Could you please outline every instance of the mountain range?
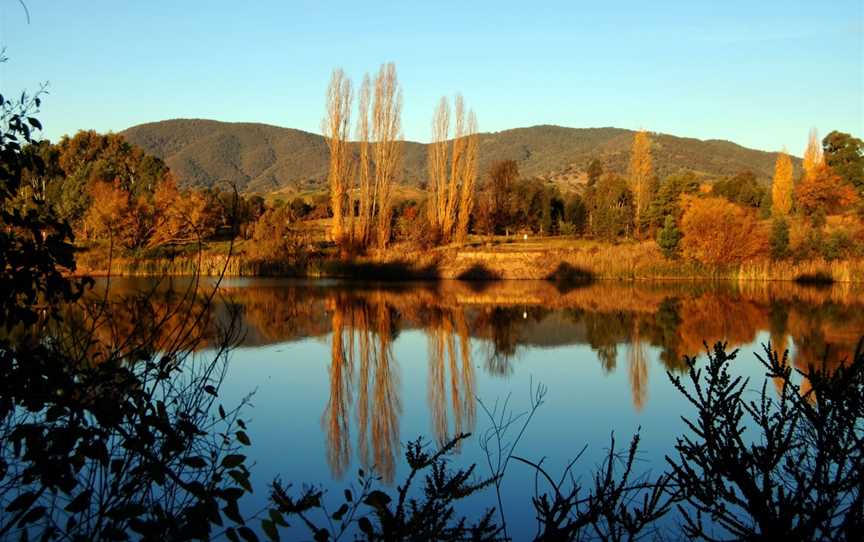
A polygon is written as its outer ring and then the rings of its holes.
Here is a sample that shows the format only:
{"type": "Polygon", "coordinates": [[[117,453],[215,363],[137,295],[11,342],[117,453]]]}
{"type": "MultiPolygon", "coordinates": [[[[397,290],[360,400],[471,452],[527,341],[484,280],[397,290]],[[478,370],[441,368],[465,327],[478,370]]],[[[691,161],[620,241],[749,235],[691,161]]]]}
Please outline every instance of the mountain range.
{"type": "MultiPolygon", "coordinates": [[[[325,189],[328,164],[328,151],[324,136],[299,130],[258,123],[234,123],[197,119],[175,119],[137,125],[121,132],[130,142],[165,160],[183,186],[210,187],[230,182],[246,193],[313,193],[325,189]]],[[[510,159],[518,162],[521,176],[556,183],[564,190],[576,188],[585,178],[586,165],[594,158],[599,158],[607,168],[620,173],[626,172],[634,131],[616,128],[572,128],[550,125],[535,126],[480,134],[480,171],[482,175],[494,161],[510,159]]],[[[683,169],[691,170],[708,182],[746,170],[752,170],[759,179],[767,182],[772,177],[776,154],[747,148],[725,140],[703,140],[656,133],[651,135],[655,171],[660,178],[683,169]]],[[[426,179],[426,144],[404,141],[401,183],[410,186],[420,186],[426,179]]],[[[801,160],[792,158],[798,166],[801,160]]]]}

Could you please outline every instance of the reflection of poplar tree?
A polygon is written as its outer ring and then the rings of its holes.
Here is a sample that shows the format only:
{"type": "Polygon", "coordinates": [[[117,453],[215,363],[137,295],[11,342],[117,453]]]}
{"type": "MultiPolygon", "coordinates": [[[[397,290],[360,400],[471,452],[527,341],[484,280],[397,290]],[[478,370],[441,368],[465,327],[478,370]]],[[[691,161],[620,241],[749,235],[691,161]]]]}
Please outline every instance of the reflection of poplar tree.
{"type": "Polygon", "coordinates": [[[474,391],[474,375],[471,357],[469,329],[462,308],[451,311],[435,312],[434,322],[430,322],[428,333],[429,349],[429,380],[428,397],[436,440],[441,445],[449,441],[451,436],[473,431],[475,420],[474,391]],[[447,398],[448,394],[446,374],[449,368],[449,393],[453,419],[453,435],[449,430],[447,398]],[[459,338],[458,346],[456,340],[457,334],[459,338]]]}
{"type": "Polygon", "coordinates": [[[637,411],[642,411],[646,400],[648,380],[647,361],[646,349],[644,343],[642,342],[638,319],[634,319],[633,329],[628,346],[629,376],[633,405],[637,411]]]}
{"type": "Polygon", "coordinates": [[[343,339],[344,325],[344,312],[338,300],[334,307],[332,319],[332,328],[331,361],[329,374],[330,380],[330,391],[328,404],[322,422],[326,427],[327,449],[327,458],[333,475],[337,478],[341,477],[350,461],[351,452],[350,447],[350,432],[348,422],[348,412],[350,405],[350,387],[351,383],[349,363],[345,356],[343,339]]]}

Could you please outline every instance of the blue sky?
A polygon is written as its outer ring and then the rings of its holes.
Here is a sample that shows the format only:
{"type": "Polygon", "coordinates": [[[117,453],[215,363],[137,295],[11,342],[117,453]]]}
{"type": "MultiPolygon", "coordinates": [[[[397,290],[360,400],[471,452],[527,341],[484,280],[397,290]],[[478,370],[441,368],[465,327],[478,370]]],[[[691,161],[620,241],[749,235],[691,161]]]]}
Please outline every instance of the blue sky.
{"type": "Polygon", "coordinates": [[[375,71],[381,62],[395,61],[404,92],[403,128],[406,138],[427,142],[436,99],[461,91],[478,116],[481,131],[493,131],[538,124],[640,128],[690,137],[727,139],[755,148],[801,153],[811,126],[823,135],[834,128],[864,136],[864,55],[861,0],[816,1],[562,2],[446,2],[191,2],[126,2],[25,0],[32,18],[29,26],[18,0],[0,0],[0,40],[10,60],[0,67],[0,91],[14,94],[48,80],[51,89],[40,114],[48,138],[88,128],[118,131],[138,123],[179,117],[261,122],[319,132],[325,92],[332,67],[341,66],[359,83],[365,71],[375,71]]]}

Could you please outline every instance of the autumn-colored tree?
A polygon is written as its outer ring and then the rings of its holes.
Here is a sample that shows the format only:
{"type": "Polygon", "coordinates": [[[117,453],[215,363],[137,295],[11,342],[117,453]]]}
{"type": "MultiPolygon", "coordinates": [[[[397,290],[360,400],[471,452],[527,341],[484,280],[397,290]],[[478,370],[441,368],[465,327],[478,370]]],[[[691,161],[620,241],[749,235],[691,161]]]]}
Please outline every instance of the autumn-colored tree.
{"type": "Polygon", "coordinates": [[[291,235],[289,229],[289,214],[291,210],[286,206],[268,208],[260,217],[256,223],[253,232],[252,241],[249,245],[249,255],[252,259],[267,260],[273,259],[277,260],[285,258],[294,252],[296,241],[291,235]]]}
{"type": "Polygon", "coordinates": [[[803,166],[805,178],[811,175],[819,165],[824,164],[824,156],[822,147],[819,142],[818,137],[818,133],[814,127],[809,134],[808,143],[803,156],[803,166]]]}
{"type": "Polygon", "coordinates": [[[374,183],[373,179],[370,149],[369,111],[371,98],[371,80],[367,73],[363,81],[359,97],[357,131],[359,150],[359,161],[358,174],[359,178],[358,195],[358,216],[356,224],[356,230],[353,234],[355,241],[366,247],[371,241],[371,231],[375,206],[373,188],[374,183]]]}
{"type": "Polygon", "coordinates": [[[477,129],[476,118],[472,110],[465,114],[463,98],[458,94],[455,101],[454,128],[452,140],[450,140],[450,107],[447,99],[442,97],[433,119],[433,136],[428,152],[428,159],[430,179],[430,195],[427,213],[431,227],[437,232],[441,242],[446,243],[455,240],[463,242],[467,235],[469,217],[473,207],[478,148],[477,129]]]}
{"type": "Polygon", "coordinates": [[[392,192],[396,181],[396,174],[401,162],[402,144],[401,139],[401,120],[402,94],[398,81],[394,63],[388,63],[381,66],[375,80],[374,91],[374,101],[372,105],[372,131],[374,166],[374,177],[373,192],[377,209],[377,228],[376,235],[378,248],[385,248],[391,237],[392,192]]]}
{"type": "Polygon", "coordinates": [[[764,254],[767,248],[767,232],[763,231],[755,212],[732,203],[724,198],[685,196],[685,208],[680,227],[683,237],[680,244],[683,255],[707,265],[730,265],[739,264],[764,254]]]}
{"type": "Polygon", "coordinates": [[[771,209],[774,216],[780,217],[788,215],[791,210],[792,205],[793,185],[793,168],[791,160],[788,154],[784,150],[778,154],[775,166],[774,176],[772,181],[771,202],[771,209]]]}
{"type": "Polygon", "coordinates": [[[519,176],[518,163],[510,159],[496,162],[490,166],[481,190],[482,197],[478,197],[478,213],[483,231],[490,235],[505,233],[511,219],[511,198],[513,185],[519,176]]]}
{"type": "Polygon", "coordinates": [[[637,231],[641,230],[646,213],[650,205],[652,196],[653,167],[651,153],[651,142],[647,131],[641,130],[634,135],[629,167],[629,181],[634,200],[635,226],[637,231]]]}
{"type": "Polygon", "coordinates": [[[326,116],[322,123],[323,131],[329,150],[329,161],[328,180],[333,218],[330,236],[337,244],[344,243],[346,234],[345,215],[350,208],[348,198],[351,168],[351,162],[349,145],[350,117],[352,100],[351,93],[351,83],[342,70],[337,68],[332,73],[327,93],[326,116]]]}
{"type": "Polygon", "coordinates": [[[86,238],[93,240],[107,240],[120,247],[129,249],[143,246],[151,234],[153,226],[153,209],[143,196],[134,197],[128,190],[123,189],[119,181],[112,183],[100,181],[92,181],[89,187],[89,192],[93,202],[88,209],[83,220],[83,229],[86,238]]]}
{"type": "Polygon", "coordinates": [[[154,196],[155,218],[153,232],[148,244],[154,246],[165,244],[180,244],[205,240],[213,236],[219,225],[218,203],[213,193],[197,190],[190,190],[182,192],[178,189],[172,176],[168,175],[157,187],[154,196]]]}
{"type": "Polygon", "coordinates": [[[807,216],[812,216],[817,213],[832,214],[838,212],[858,201],[857,191],[825,163],[822,162],[810,169],[796,189],[795,194],[797,205],[800,211],[807,216]]]}

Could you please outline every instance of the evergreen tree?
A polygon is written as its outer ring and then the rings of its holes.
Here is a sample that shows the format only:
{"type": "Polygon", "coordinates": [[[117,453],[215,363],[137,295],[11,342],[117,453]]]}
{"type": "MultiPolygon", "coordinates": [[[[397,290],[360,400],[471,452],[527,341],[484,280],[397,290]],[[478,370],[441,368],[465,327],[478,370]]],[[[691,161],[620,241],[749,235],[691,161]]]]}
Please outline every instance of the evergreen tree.
{"type": "Polygon", "coordinates": [[[769,241],[770,245],[771,255],[773,259],[778,260],[787,258],[790,254],[789,245],[789,225],[784,217],[779,216],[773,220],[771,236],[769,241]]]}
{"type": "Polygon", "coordinates": [[[668,258],[672,258],[676,255],[679,242],[681,238],[681,234],[676,225],[675,220],[671,215],[666,215],[664,226],[660,231],[658,235],[657,242],[664,254],[668,258]]]}

